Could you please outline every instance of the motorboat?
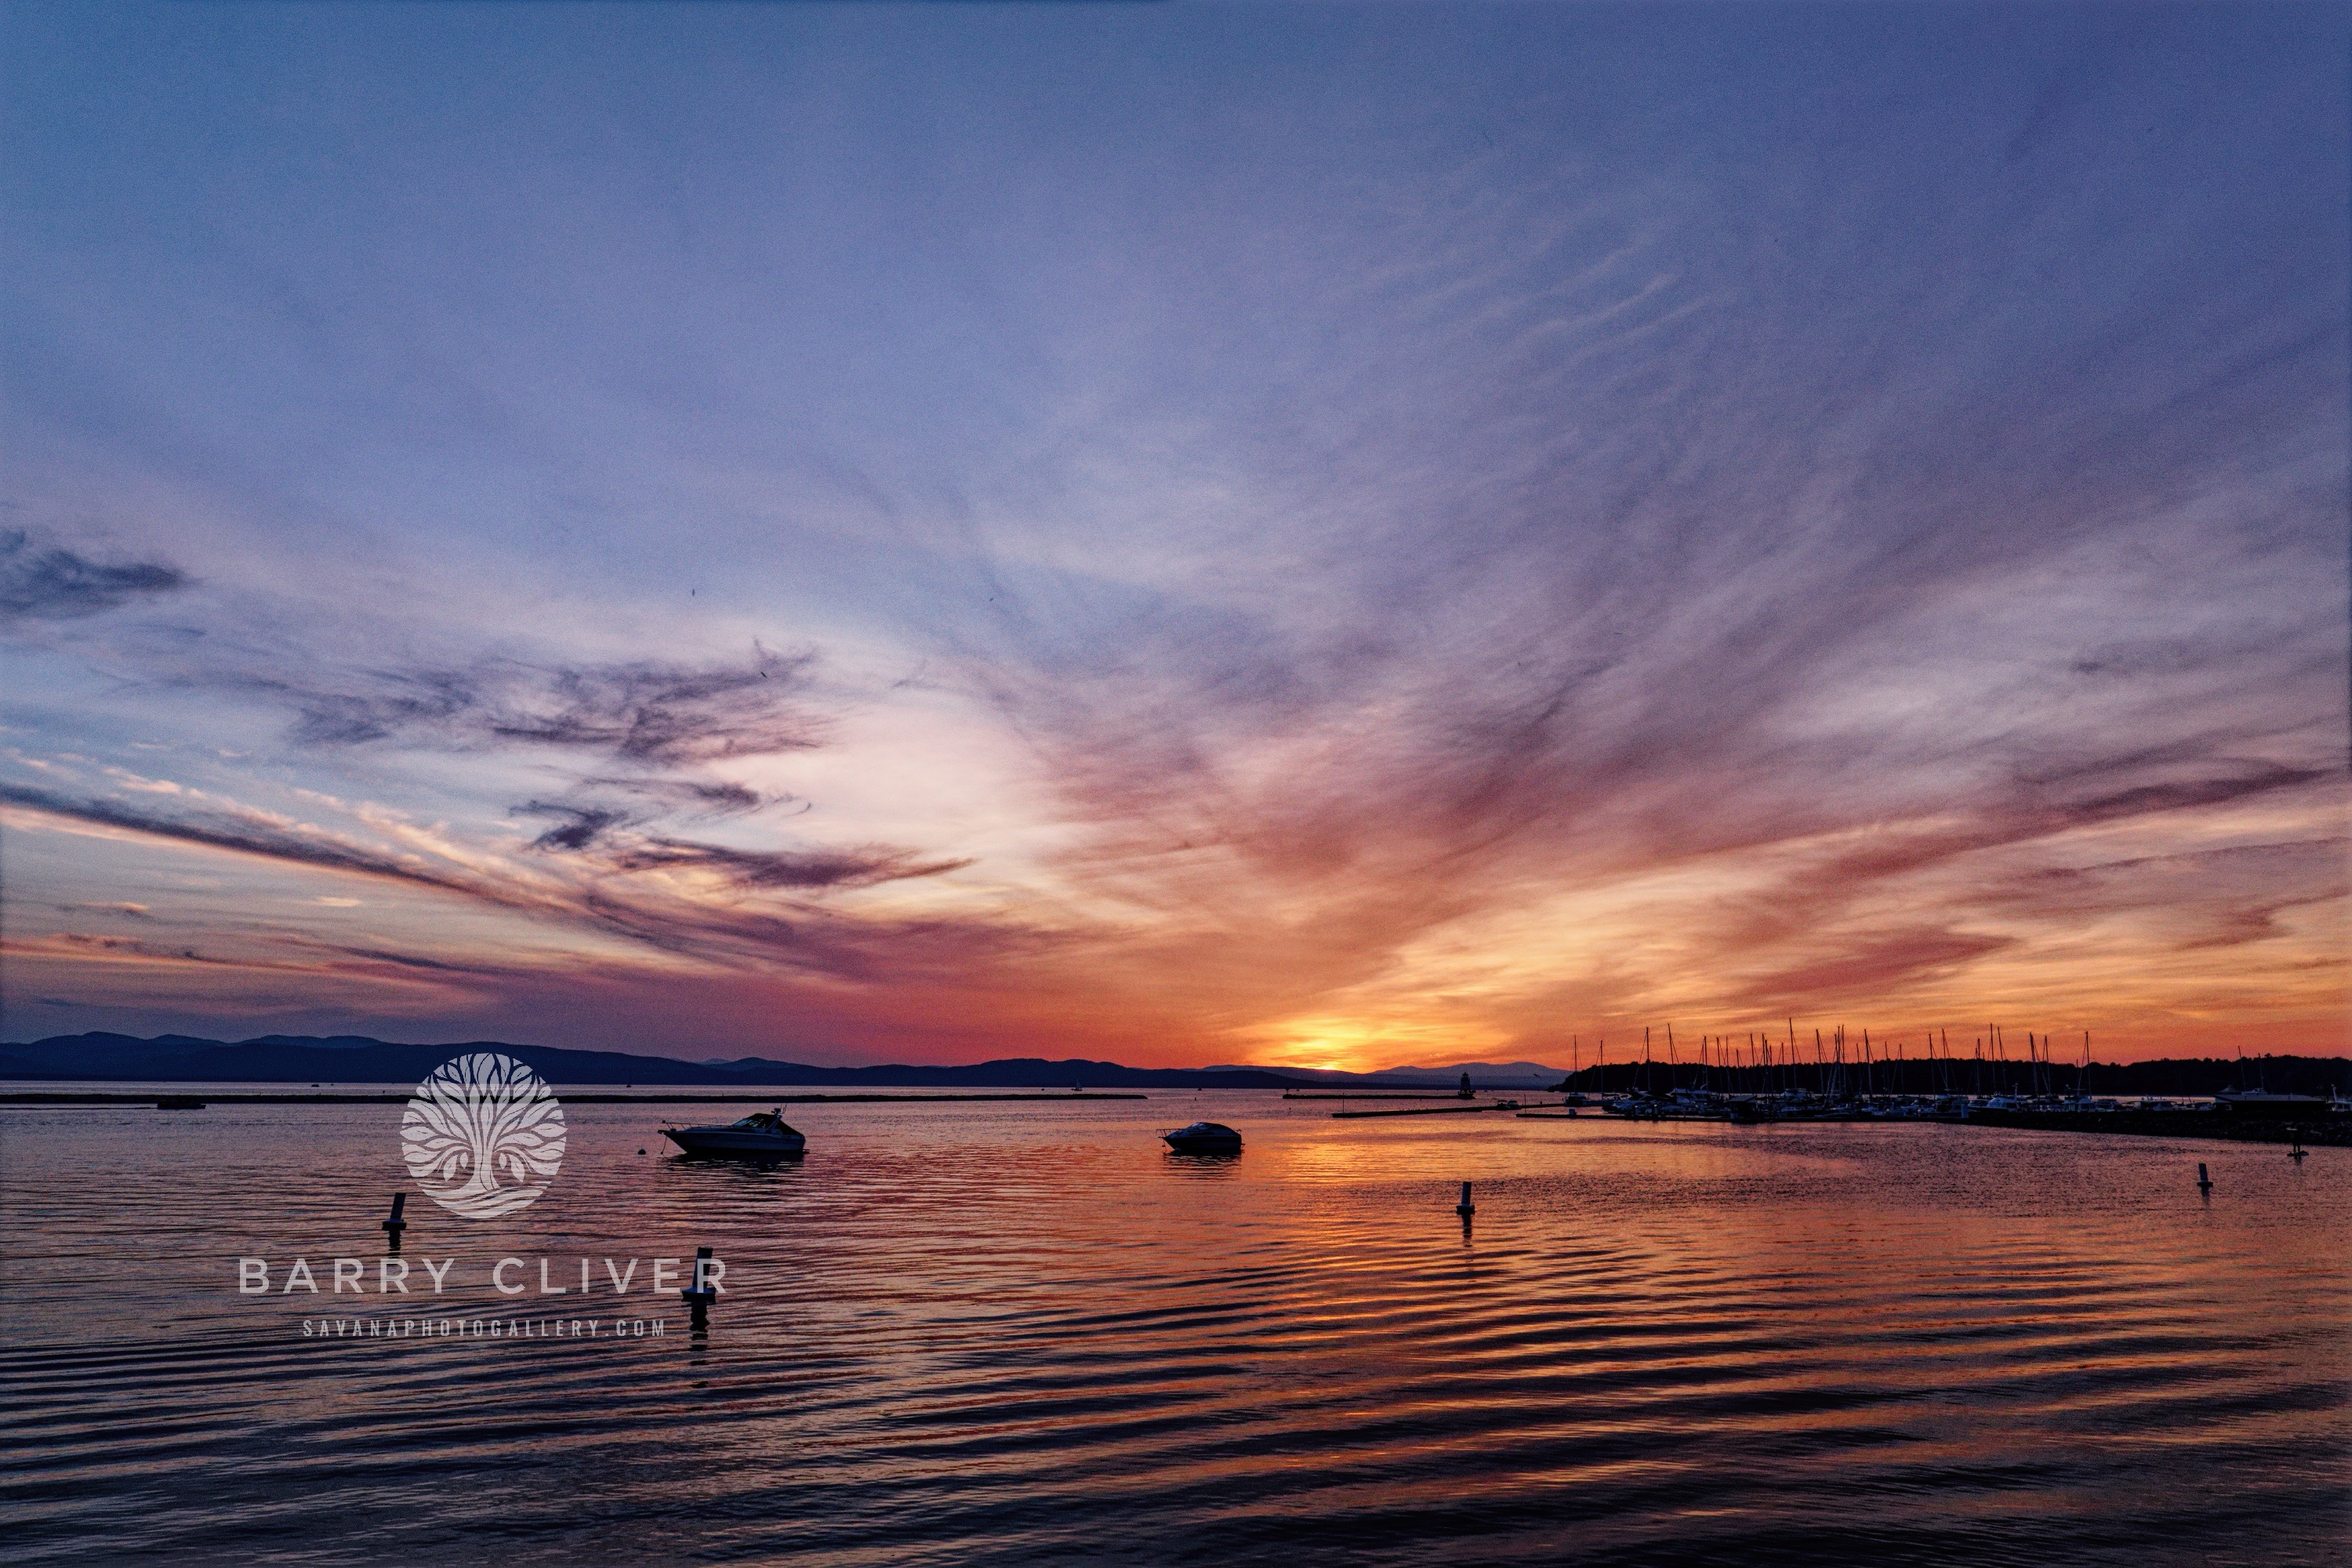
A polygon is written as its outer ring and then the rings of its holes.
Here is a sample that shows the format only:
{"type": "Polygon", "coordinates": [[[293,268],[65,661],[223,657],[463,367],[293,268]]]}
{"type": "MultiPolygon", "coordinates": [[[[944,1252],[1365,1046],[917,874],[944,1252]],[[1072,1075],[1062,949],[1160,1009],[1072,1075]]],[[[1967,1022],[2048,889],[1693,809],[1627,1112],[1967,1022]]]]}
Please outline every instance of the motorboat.
{"type": "Polygon", "coordinates": [[[1237,1154],[1242,1147],[1241,1135],[1230,1126],[1208,1121],[1197,1121],[1185,1127],[1160,1135],[1172,1152],[1182,1154],[1237,1154]]]}
{"type": "Polygon", "coordinates": [[[805,1152],[805,1135],[782,1121],[779,1110],[754,1113],[730,1124],[663,1129],[661,1132],[687,1154],[741,1157],[797,1158],[805,1152]]]}

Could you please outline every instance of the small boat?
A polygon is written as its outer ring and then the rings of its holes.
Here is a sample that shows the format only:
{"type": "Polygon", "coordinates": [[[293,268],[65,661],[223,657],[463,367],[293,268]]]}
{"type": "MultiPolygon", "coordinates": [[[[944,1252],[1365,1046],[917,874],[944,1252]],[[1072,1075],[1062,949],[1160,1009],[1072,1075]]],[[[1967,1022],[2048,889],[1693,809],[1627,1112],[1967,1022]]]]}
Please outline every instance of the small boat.
{"type": "Polygon", "coordinates": [[[1186,1154],[1235,1154],[1241,1151],[1242,1137],[1235,1130],[1223,1124],[1206,1121],[1197,1121],[1187,1126],[1161,1135],[1172,1152],[1186,1154]]]}
{"type": "Polygon", "coordinates": [[[779,1110],[754,1113],[730,1124],[663,1129],[662,1133],[688,1155],[710,1155],[794,1158],[805,1153],[805,1136],[782,1121],[779,1110]]]}

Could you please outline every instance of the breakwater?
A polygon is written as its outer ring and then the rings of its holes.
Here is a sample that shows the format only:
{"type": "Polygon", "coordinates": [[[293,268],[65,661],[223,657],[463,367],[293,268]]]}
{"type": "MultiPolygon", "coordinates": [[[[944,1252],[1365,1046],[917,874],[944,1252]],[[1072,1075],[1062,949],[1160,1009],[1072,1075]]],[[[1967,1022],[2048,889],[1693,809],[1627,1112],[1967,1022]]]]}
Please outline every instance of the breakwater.
{"type": "Polygon", "coordinates": [[[1967,1120],[1970,1125],[2026,1130],[2223,1140],[2234,1142],[2285,1144],[2296,1142],[2314,1146],[2352,1147],[2352,1117],[2338,1116],[2305,1121],[2271,1121],[2211,1110],[2119,1111],[2051,1111],[1975,1110],[1967,1120]]]}

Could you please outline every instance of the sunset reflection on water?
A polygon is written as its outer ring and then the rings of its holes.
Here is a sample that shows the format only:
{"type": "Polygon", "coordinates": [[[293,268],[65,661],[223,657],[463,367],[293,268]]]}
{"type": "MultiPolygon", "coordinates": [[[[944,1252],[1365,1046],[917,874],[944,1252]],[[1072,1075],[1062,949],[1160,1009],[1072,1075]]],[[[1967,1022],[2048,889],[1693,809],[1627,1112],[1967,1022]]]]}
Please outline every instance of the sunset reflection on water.
{"type": "Polygon", "coordinates": [[[395,1106],[5,1111],[6,1490],[19,1560],[70,1558],[92,1539],[179,1559],[297,1557],[343,1539],[385,1561],[477,1559],[488,1531],[508,1560],[1055,1561],[2205,1562],[2328,1561],[2346,1524],[2347,1151],[2079,1137],[1931,1125],[1738,1127],[1454,1116],[1341,1122],[1326,1104],[1214,1092],[1114,1102],[790,1107],[812,1144],[804,1163],[769,1169],[671,1160],[652,1132],[669,1108],[571,1105],[572,1146],[550,1196],[506,1221],[463,1222],[412,1199],[406,1255],[460,1258],[443,1307],[452,1314],[579,1312],[579,1299],[499,1298],[477,1275],[498,1258],[653,1258],[717,1247],[730,1288],[698,1340],[669,1297],[663,1336],[639,1342],[304,1340],[299,1326],[336,1302],[235,1290],[236,1257],[374,1256],[398,1165],[395,1106]],[[1202,1116],[1243,1129],[1237,1159],[1169,1156],[1154,1133],[1202,1116]],[[1452,1207],[1466,1179],[1478,1206],[1466,1236],[1452,1207]]]}

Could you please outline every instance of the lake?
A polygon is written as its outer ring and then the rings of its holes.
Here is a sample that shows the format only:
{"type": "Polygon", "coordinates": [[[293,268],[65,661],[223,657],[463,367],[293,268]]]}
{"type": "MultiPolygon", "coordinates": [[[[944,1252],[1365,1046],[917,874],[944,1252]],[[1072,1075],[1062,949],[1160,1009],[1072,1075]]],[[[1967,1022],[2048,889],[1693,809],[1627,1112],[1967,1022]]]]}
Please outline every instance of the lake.
{"type": "Polygon", "coordinates": [[[788,1106],[811,1144],[805,1162],[770,1169],[670,1159],[657,1125],[749,1110],[574,1103],[561,1175],[531,1208],[477,1223],[410,1197],[410,1295],[377,1294],[382,1218],[405,1175],[396,1105],[0,1110],[0,1461],[9,1561],[956,1563],[2294,1563],[2343,1561],[2352,1514],[2352,1151],[2042,1133],[1950,1126],[1654,1124],[1464,1116],[1334,1121],[1329,1102],[1181,1090],[1141,1100],[788,1106]],[[714,1247],[728,1289],[699,1336],[651,1268],[714,1247]],[[1243,1130],[1238,1159],[1166,1154],[1154,1133],[1200,1116],[1243,1130]],[[331,1292],[336,1256],[363,1260],[367,1293],[331,1292]],[[266,1261],[268,1293],[239,1291],[244,1257],[266,1261]],[[1468,1234],[1452,1211],[1465,1179],[1478,1207],[1468,1234]],[[299,1256],[321,1290],[280,1289],[299,1256]],[[603,1260],[640,1268],[614,1295],[603,1260]]]}

